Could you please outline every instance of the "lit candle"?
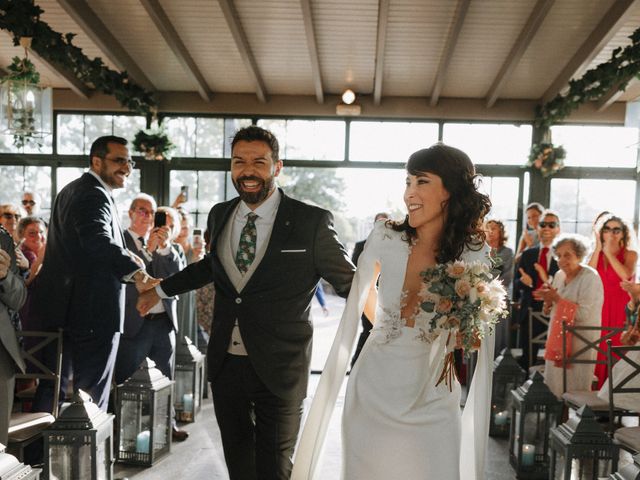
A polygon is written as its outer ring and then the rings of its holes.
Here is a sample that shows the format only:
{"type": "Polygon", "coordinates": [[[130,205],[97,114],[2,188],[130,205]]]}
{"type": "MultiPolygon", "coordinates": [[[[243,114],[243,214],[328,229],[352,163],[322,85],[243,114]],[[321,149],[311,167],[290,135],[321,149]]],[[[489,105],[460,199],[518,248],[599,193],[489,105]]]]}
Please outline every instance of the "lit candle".
{"type": "Polygon", "coordinates": [[[522,466],[533,466],[535,459],[535,446],[531,444],[524,444],[522,448],[522,466]]]}
{"type": "Polygon", "coordinates": [[[148,430],[144,430],[137,435],[136,442],[136,453],[142,453],[147,454],[149,453],[150,433],[148,430]]]}
{"type": "Polygon", "coordinates": [[[508,423],[509,417],[509,412],[505,410],[506,411],[497,412],[494,416],[494,421],[495,425],[505,425],[508,423]]]}
{"type": "Polygon", "coordinates": [[[189,393],[185,393],[184,395],[183,393],[183,410],[186,412],[193,412],[193,394],[189,393]]]}

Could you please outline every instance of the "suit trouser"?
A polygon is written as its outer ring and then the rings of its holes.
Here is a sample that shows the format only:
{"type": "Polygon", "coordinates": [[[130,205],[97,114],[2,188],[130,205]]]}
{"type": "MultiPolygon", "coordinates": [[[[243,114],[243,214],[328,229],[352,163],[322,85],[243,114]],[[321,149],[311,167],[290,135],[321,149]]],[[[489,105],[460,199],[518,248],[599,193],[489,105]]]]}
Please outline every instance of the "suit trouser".
{"type": "Polygon", "coordinates": [[[16,366],[13,359],[6,350],[3,344],[0,341],[0,443],[7,447],[8,441],[8,434],[9,422],[13,404],[16,366]]]}
{"type": "Polygon", "coordinates": [[[291,460],[300,424],[302,409],[302,400],[285,400],[272,394],[258,377],[247,356],[227,355],[220,371],[212,383],[212,392],[215,411],[222,439],[225,458],[231,480],[280,480],[289,479],[292,466],[291,460]]]}

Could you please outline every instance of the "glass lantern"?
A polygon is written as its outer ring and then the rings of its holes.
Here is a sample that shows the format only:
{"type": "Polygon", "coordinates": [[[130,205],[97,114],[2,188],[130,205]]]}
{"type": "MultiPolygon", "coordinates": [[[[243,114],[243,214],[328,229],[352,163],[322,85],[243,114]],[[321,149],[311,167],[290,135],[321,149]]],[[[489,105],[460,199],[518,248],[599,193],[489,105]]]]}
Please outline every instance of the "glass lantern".
{"type": "Polygon", "coordinates": [[[39,480],[41,469],[34,469],[30,466],[22,463],[15,457],[5,452],[5,446],[0,443],[0,480],[39,480]]]}
{"type": "Polygon", "coordinates": [[[555,480],[595,480],[609,475],[617,469],[619,446],[613,442],[596,420],[593,411],[587,406],[583,406],[565,423],[551,430],[551,469],[549,478],[555,480]]]}
{"type": "Polygon", "coordinates": [[[640,480],[640,454],[633,455],[633,462],[623,467],[618,471],[609,476],[609,480],[640,480]]]}
{"type": "Polygon", "coordinates": [[[544,382],[541,374],[536,371],[524,384],[512,391],[511,423],[509,445],[510,462],[516,471],[516,478],[521,479],[547,479],[549,471],[549,431],[558,424],[562,408],[562,404],[549,389],[544,382]]]}
{"type": "Polygon", "coordinates": [[[9,79],[0,84],[0,133],[13,135],[16,140],[16,145],[23,146],[25,142],[32,139],[38,144],[46,136],[52,133],[52,88],[45,88],[17,79],[9,79]],[[19,139],[23,139],[22,144],[17,143],[19,139]]]}
{"type": "Polygon", "coordinates": [[[78,479],[95,480],[111,480],[113,476],[113,459],[112,442],[113,422],[114,416],[99,409],[88,394],[80,390],[73,396],[73,403],[62,412],[56,421],[43,432],[44,440],[44,478],[54,480],[74,480],[78,479]]]}
{"type": "Polygon", "coordinates": [[[177,347],[176,354],[175,381],[175,398],[174,403],[176,414],[176,419],[183,422],[194,422],[197,414],[200,410],[202,402],[204,387],[204,357],[188,337],[185,336],[177,347]]]}
{"type": "Polygon", "coordinates": [[[499,356],[494,362],[491,404],[491,413],[489,435],[493,437],[509,437],[513,399],[511,392],[526,380],[526,374],[513,357],[509,348],[504,348],[499,356]]]}
{"type": "Polygon", "coordinates": [[[117,386],[116,399],[116,458],[118,462],[146,466],[151,466],[157,460],[170,453],[171,441],[171,425],[172,381],[155,368],[155,363],[147,357],[134,374],[121,385],[117,386]]]}

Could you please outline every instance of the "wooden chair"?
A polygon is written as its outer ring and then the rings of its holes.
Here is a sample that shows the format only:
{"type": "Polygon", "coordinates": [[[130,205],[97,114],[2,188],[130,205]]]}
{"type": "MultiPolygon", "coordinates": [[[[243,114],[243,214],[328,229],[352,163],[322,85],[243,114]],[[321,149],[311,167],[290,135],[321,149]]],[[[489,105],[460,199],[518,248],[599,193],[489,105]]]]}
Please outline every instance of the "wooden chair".
{"type": "Polygon", "coordinates": [[[563,323],[562,335],[563,339],[563,357],[562,361],[563,375],[563,393],[562,397],[568,407],[573,409],[577,409],[585,405],[589,406],[597,417],[604,417],[609,414],[609,401],[598,398],[598,391],[588,390],[578,390],[568,391],[567,386],[567,369],[574,364],[588,364],[592,365],[605,364],[607,360],[598,360],[597,353],[601,353],[606,357],[607,353],[600,348],[600,342],[609,340],[614,336],[625,329],[621,327],[585,326],[569,326],[565,323],[563,323]],[[585,344],[582,347],[568,355],[566,349],[566,337],[570,333],[585,344]],[[588,332],[598,331],[602,334],[594,340],[590,340],[587,336],[588,332]],[[594,352],[594,358],[578,358],[591,351],[594,352]]]}
{"type": "Polygon", "coordinates": [[[62,364],[62,329],[57,332],[21,331],[22,337],[30,337],[40,339],[35,345],[28,349],[21,351],[25,362],[32,372],[16,375],[16,379],[27,379],[50,380],[54,382],[53,413],[43,412],[26,413],[20,412],[11,414],[8,435],[9,439],[7,451],[22,461],[24,460],[24,449],[29,445],[40,438],[44,429],[54,422],[57,416],[62,364]],[[42,351],[51,344],[55,344],[56,352],[56,365],[54,372],[37,358],[37,353],[42,351]]]}
{"type": "Polygon", "coordinates": [[[640,404],[640,345],[630,345],[611,346],[611,340],[608,340],[607,365],[610,430],[613,434],[614,439],[619,443],[621,447],[633,454],[640,452],[640,427],[621,427],[621,416],[638,416],[639,413],[635,404],[640,404]],[[622,367],[627,367],[624,372],[614,382],[613,367],[617,363],[622,367]],[[629,397],[616,401],[616,395],[631,394],[633,399],[630,405],[629,397]],[[617,424],[613,421],[616,417],[620,419],[617,424]],[[628,355],[632,352],[637,352],[636,354],[628,355]]]}
{"type": "Polygon", "coordinates": [[[550,319],[549,317],[544,315],[541,311],[535,311],[529,308],[529,336],[528,334],[529,342],[529,374],[536,370],[543,374],[544,370],[544,360],[540,365],[539,361],[540,357],[538,354],[534,360],[533,355],[533,345],[540,345],[544,348],[546,342],[550,319]],[[533,336],[534,326],[534,322],[543,326],[541,332],[537,335],[533,336]]]}

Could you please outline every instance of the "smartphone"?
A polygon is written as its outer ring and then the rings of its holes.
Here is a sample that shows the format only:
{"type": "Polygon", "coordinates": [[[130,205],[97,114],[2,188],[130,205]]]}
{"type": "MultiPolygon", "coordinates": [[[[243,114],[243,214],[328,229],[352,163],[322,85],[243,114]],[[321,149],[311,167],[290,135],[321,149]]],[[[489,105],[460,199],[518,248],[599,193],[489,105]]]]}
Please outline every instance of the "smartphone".
{"type": "Polygon", "coordinates": [[[186,202],[188,201],[188,186],[181,186],[181,194],[183,195],[185,203],[186,202]]]}
{"type": "Polygon", "coordinates": [[[202,247],[204,240],[202,234],[202,229],[196,228],[193,230],[193,234],[192,241],[194,247],[199,246],[197,247],[202,247]]]}
{"type": "Polygon", "coordinates": [[[161,227],[166,225],[166,212],[156,212],[154,218],[154,227],[161,227]]]}

